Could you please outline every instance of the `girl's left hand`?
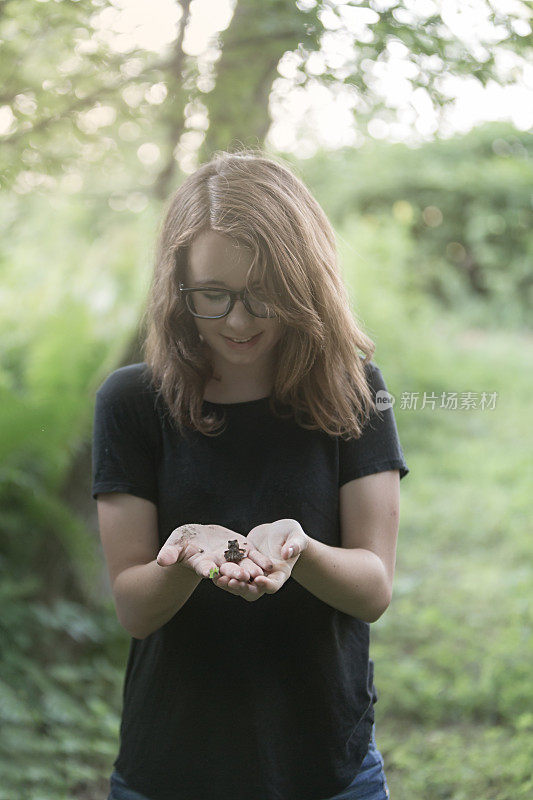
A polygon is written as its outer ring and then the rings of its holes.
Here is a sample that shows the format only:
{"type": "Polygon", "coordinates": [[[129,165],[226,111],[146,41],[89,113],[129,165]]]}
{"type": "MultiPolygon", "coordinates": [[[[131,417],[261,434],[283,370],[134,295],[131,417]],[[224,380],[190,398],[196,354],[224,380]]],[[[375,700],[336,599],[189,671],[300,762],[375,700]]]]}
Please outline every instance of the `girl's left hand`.
{"type": "Polygon", "coordinates": [[[246,537],[246,541],[252,545],[251,552],[248,557],[254,560],[254,549],[264,557],[255,561],[268,574],[256,576],[252,584],[237,580],[225,574],[225,564],[221,565],[219,577],[214,581],[217,586],[247,599],[256,599],[264,593],[271,594],[279,590],[289,577],[296,562],[302,552],[307,548],[309,538],[297,521],[292,519],[283,519],[270,523],[261,524],[252,529],[246,537]]]}

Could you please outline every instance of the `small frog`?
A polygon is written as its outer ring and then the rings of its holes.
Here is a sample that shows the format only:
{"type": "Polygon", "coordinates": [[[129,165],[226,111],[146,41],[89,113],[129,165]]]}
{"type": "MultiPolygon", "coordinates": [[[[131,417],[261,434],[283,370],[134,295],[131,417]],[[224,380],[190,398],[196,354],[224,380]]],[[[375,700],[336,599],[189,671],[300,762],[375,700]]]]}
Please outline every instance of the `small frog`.
{"type": "Polygon", "coordinates": [[[225,561],[239,563],[246,555],[246,550],[238,547],[238,540],[228,540],[228,549],[224,553],[225,561]]]}

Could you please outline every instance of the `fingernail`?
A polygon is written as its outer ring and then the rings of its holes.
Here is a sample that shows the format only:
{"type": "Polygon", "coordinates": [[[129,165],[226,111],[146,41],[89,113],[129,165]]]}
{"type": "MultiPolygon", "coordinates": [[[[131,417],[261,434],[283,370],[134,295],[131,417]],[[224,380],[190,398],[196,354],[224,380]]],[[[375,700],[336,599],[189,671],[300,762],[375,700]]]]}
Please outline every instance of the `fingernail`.
{"type": "Polygon", "coordinates": [[[289,547],[288,556],[289,558],[293,556],[294,549],[293,547],[289,547]]]}

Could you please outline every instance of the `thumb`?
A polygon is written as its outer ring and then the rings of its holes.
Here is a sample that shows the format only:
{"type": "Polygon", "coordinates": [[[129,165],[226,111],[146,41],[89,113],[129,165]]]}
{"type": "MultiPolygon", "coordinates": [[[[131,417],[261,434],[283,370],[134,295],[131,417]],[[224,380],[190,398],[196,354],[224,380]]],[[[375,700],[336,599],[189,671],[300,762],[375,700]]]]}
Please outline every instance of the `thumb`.
{"type": "Polygon", "coordinates": [[[295,557],[299,555],[301,550],[297,538],[295,537],[289,537],[282,547],[281,551],[281,555],[283,559],[287,560],[291,558],[295,557]]]}
{"type": "Polygon", "coordinates": [[[165,544],[161,549],[158,554],[156,561],[161,566],[169,566],[176,563],[179,558],[181,547],[181,545],[177,545],[165,544]]]}

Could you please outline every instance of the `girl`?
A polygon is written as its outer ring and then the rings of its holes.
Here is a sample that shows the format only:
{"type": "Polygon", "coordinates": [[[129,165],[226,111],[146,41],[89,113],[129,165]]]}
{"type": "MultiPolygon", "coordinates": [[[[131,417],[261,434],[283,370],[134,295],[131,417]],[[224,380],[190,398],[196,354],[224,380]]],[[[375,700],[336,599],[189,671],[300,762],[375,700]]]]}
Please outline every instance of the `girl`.
{"type": "Polygon", "coordinates": [[[221,152],[186,179],[171,198],[159,236],[156,263],[146,315],[145,361],[117,369],[103,382],[96,395],[93,447],[93,496],[97,501],[100,531],[118,618],[132,638],[125,676],[119,753],[114,763],[109,800],[356,800],[384,800],[388,795],[382,759],[375,742],[373,664],[369,657],[369,629],[391,602],[399,512],[399,479],[408,473],[390,403],[379,409],[374,396],[388,397],[381,371],[371,360],[375,347],[355,322],[337,262],[334,232],[325,214],[303,183],[282,163],[254,149],[235,154],[221,152]]]}

